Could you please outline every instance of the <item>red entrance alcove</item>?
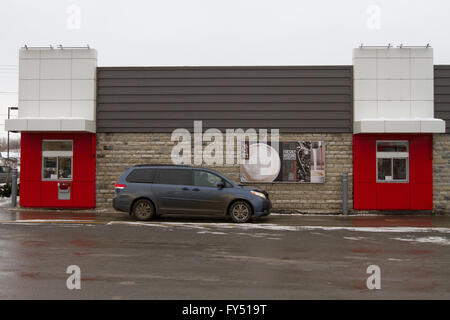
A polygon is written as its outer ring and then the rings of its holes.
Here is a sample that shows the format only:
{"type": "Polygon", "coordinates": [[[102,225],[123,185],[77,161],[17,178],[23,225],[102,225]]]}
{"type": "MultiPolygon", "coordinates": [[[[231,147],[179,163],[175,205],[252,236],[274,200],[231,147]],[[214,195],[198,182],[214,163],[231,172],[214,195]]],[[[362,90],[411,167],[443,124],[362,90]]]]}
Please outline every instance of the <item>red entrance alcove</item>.
{"type": "Polygon", "coordinates": [[[433,210],[433,183],[432,154],[433,136],[430,134],[358,134],[353,136],[353,168],[354,210],[433,210]],[[407,141],[409,146],[408,182],[381,182],[377,181],[377,141],[407,141]]]}
{"type": "Polygon", "coordinates": [[[72,208],[95,208],[95,161],[96,135],[93,133],[79,132],[69,133],[35,132],[21,132],[21,157],[20,180],[20,205],[24,207],[72,208]],[[42,146],[44,141],[56,141],[60,140],[72,141],[72,147],[71,172],[70,177],[62,180],[52,175],[51,179],[46,179],[43,174],[43,151],[42,146]]]}

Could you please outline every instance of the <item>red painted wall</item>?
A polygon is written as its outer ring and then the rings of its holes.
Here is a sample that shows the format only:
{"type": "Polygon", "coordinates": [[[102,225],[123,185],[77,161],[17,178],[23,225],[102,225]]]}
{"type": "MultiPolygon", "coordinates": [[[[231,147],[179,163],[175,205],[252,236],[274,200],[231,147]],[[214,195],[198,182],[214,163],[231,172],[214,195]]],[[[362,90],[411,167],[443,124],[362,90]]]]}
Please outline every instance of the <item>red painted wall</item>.
{"type": "Polygon", "coordinates": [[[92,133],[37,133],[21,132],[21,159],[20,182],[20,205],[24,207],[87,208],[95,208],[95,173],[96,135],[92,133]],[[73,140],[73,167],[71,187],[71,200],[58,200],[58,181],[42,181],[42,140],[46,139],[69,139],[73,140]]]}
{"type": "Polygon", "coordinates": [[[430,134],[359,134],[353,136],[353,188],[354,210],[433,210],[433,187],[432,154],[433,136],[430,134]],[[409,182],[405,183],[376,183],[376,140],[409,140],[409,182]]]}

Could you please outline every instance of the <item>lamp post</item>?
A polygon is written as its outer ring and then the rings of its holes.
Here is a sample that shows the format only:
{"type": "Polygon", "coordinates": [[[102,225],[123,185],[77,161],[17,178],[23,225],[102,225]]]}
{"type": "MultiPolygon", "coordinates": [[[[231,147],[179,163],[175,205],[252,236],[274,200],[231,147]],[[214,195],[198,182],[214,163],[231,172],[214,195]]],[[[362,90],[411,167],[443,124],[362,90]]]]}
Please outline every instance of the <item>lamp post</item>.
{"type": "MultiPolygon", "coordinates": [[[[9,159],[10,139],[10,132],[8,129],[7,142],[7,159],[9,159]]],[[[10,119],[10,111],[13,110],[18,110],[18,107],[8,107],[8,119],[10,119]]]]}

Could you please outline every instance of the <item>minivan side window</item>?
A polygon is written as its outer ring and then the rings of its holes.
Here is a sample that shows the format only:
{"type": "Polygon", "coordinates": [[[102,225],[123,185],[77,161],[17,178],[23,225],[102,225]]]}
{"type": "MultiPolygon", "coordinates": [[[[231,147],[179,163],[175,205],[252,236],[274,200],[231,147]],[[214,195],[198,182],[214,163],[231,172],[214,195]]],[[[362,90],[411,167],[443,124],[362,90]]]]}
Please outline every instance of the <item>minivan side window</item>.
{"type": "Polygon", "coordinates": [[[200,170],[194,170],[194,185],[196,186],[211,187],[217,187],[217,183],[221,182],[222,178],[212,173],[200,170]]]}
{"type": "Polygon", "coordinates": [[[155,169],[134,169],[126,178],[127,183],[128,182],[135,183],[153,183],[155,179],[155,175],[156,171],[155,169]]]}
{"type": "Polygon", "coordinates": [[[156,178],[155,183],[163,184],[182,185],[192,185],[192,170],[190,169],[159,169],[158,174],[156,178]]]}

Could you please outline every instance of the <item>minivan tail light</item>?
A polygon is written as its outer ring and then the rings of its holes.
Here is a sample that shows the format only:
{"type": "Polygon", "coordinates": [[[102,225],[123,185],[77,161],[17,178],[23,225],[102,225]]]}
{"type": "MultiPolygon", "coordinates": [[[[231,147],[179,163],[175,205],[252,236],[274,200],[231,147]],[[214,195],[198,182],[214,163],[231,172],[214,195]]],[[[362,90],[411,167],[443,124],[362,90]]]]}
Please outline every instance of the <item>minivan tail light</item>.
{"type": "Polygon", "coordinates": [[[127,186],[124,184],[123,184],[116,183],[115,185],[115,189],[123,189],[127,186]]]}

